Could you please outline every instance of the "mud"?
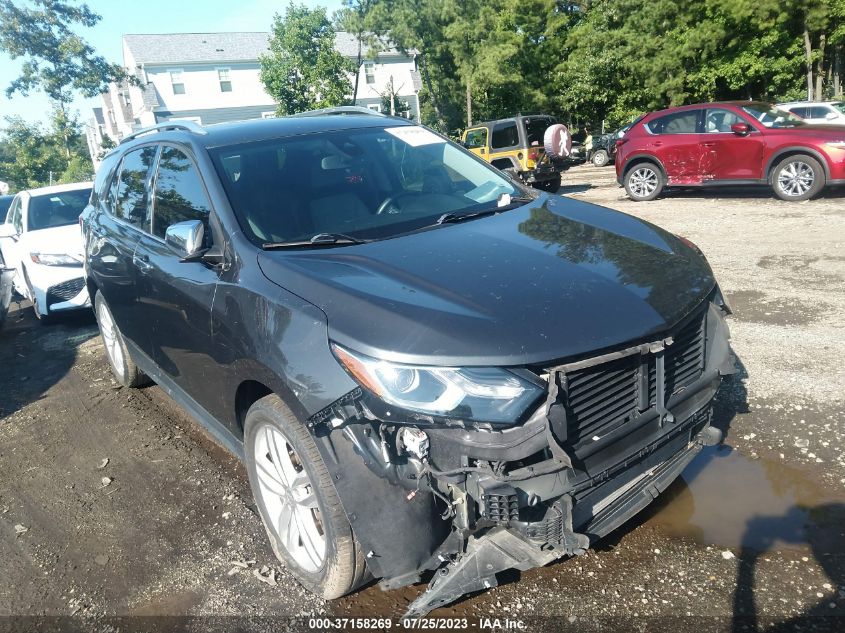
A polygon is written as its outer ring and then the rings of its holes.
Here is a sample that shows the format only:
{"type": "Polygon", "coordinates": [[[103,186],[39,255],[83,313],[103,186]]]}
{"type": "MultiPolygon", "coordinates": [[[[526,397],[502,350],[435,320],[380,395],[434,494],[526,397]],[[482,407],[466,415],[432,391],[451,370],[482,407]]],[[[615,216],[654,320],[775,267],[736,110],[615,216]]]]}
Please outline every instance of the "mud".
{"type": "MultiPolygon", "coordinates": [[[[807,204],[791,205],[772,199],[765,190],[675,193],[649,204],[631,204],[614,182],[612,169],[585,167],[568,171],[562,193],[637,215],[691,239],[703,249],[736,313],[730,321],[740,372],[726,381],[716,401],[715,423],[727,432],[726,447],[705,451],[654,505],[581,556],[520,574],[503,573],[498,587],[437,611],[434,615],[514,618],[549,627],[577,630],[601,620],[605,630],[692,631],[727,630],[845,629],[845,455],[845,256],[845,199],[835,191],[807,204]]],[[[425,584],[385,593],[374,584],[330,604],[304,591],[274,558],[253,505],[244,469],[156,387],[136,391],[119,388],[111,378],[93,319],[87,313],[44,327],[14,306],[0,341],[0,616],[72,616],[80,630],[111,630],[96,624],[111,616],[195,615],[193,630],[203,630],[213,616],[229,616],[227,628],[280,630],[311,615],[399,616],[425,584]],[[278,588],[258,582],[251,570],[265,565],[278,571],[278,588]],[[257,561],[245,571],[231,561],[257,561]],[[113,480],[102,488],[104,474],[113,480]]]]}

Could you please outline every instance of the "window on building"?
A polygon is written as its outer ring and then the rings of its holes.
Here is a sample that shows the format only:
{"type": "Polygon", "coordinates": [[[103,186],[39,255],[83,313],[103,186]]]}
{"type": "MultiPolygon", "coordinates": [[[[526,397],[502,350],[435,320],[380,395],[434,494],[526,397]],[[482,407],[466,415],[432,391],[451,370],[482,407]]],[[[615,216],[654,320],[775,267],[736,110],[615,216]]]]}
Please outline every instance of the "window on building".
{"type": "Polygon", "coordinates": [[[370,103],[372,104],[367,104],[367,108],[376,112],[381,112],[381,105],[377,103],[370,103]]]}
{"type": "Polygon", "coordinates": [[[364,62],[364,67],[366,82],[368,84],[375,84],[375,66],[374,62],[364,62]]]}
{"type": "Polygon", "coordinates": [[[185,87],[183,75],[183,71],[180,69],[176,70],[170,70],[169,72],[173,93],[173,94],[178,95],[185,94],[185,87]]]}
{"type": "Polygon", "coordinates": [[[232,92],[232,85],[230,75],[230,68],[218,68],[217,70],[219,83],[221,92],[232,92]]]}
{"type": "Polygon", "coordinates": [[[210,211],[210,204],[198,172],[192,161],[179,149],[165,145],[161,151],[155,183],[153,222],[153,234],[164,239],[167,228],[171,225],[179,222],[191,220],[201,220],[206,226],[206,236],[208,241],[208,219],[210,211]]]}

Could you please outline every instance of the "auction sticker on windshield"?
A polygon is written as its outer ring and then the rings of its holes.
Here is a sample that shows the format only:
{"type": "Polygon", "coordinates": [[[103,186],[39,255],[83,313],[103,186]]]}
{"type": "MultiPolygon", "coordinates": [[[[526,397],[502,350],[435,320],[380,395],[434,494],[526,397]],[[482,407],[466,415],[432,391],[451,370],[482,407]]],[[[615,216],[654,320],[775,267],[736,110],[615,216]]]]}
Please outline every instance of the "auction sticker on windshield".
{"type": "Polygon", "coordinates": [[[403,126],[399,127],[384,128],[386,132],[414,147],[431,144],[440,143],[445,143],[445,140],[425,128],[413,126],[403,126]]]}

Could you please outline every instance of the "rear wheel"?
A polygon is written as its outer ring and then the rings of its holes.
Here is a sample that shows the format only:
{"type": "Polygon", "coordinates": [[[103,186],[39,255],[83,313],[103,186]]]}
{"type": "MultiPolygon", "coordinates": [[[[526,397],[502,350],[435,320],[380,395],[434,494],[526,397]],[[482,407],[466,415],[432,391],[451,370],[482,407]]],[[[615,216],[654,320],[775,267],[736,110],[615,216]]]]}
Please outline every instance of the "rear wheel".
{"type": "Polygon", "coordinates": [[[771,183],[776,196],[783,200],[790,201],[801,201],[810,199],[819,193],[824,186],[825,182],[824,172],[819,162],[810,156],[802,155],[795,155],[786,158],[779,163],[772,173],[771,183]]]}
{"type": "Polygon", "coordinates": [[[655,199],[662,191],[665,185],[665,179],[660,169],[655,164],[648,162],[635,164],[627,173],[624,180],[624,187],[629,198],[635,201],[649,201],[655,199]]]}
{"type": "Polygon", "coordinates": [[[112,372],[119,383],[126,387],[134,388],[143,386],[150,382],[149,378],[141,371],[130,357],[123,338],[115,322],[112,314],[101,292],[96,292],[94,301],[95,313],[112,372]]]}
{"type": "Polygon", "coordinates": [[[595,152],[592,157],[592,162],[594,166],[598,167],[602,167],[608,164],[609,160],[609,155],[605,150],[601,149],[595,152]]]}
{"type": "Polygon", "coordinates": [[[361,550],[344,513],[330,476],[312,436],[277,395],[268,395],[255,403],[247,413],[244,426],[244,443],[247,470],[254,498],[275,554],[306,588],[325,599],[337,598],[355,589],[366,580],[366,567],[361,550]]]}

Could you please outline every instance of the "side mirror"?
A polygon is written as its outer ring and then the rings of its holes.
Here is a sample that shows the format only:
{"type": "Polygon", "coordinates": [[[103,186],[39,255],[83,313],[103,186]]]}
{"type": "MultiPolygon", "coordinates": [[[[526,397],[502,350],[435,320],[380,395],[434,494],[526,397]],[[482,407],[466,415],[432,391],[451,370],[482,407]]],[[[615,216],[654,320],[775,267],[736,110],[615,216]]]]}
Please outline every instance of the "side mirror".
{"type": "Polygon", "coordinates": [[[171,247],[182,259],[186,259],[193,258],[201,254],[203,250],[204,232],[204,226],[202,222],[198,220],[190,220],[172,224],[166,229],[165,238],[165,243],[171,247]]]}
{"type": "Polygon", "coordinates": [[[746,123],[735,123],[731,125],[731,132],[739,136],[747,136],[751,131],[751,126],[746,123]]]}
{"type": "Polygon", "coordinates": [[[18,236],[18,232],[14,225],[10,223],[2,223],[0,226],[0,238],[15,238],[18,236]]]}

